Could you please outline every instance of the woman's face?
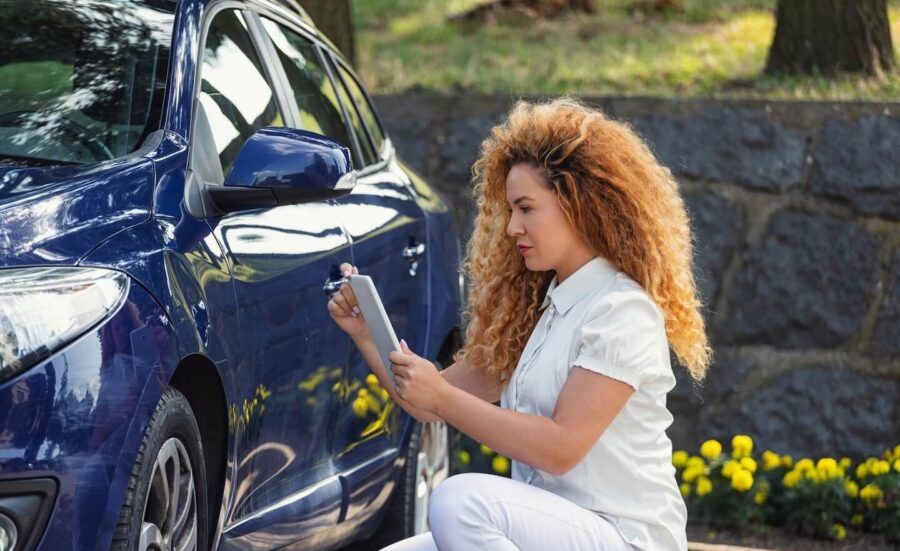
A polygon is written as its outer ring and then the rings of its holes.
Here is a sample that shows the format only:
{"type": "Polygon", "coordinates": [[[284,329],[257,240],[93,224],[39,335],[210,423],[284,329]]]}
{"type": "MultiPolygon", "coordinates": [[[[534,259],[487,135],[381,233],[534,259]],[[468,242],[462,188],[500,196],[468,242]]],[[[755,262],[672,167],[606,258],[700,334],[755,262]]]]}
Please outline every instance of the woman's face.
{"type": "Polygon", "coordinates": [[[542,176],[528,163],[517,163],[510,169],[506,181],[506,200],[512,213],[506,231],[511,238],[515,239],[517,247],[524,258],[526,266],[531,271],[555,270],[560,282],[589,260],[595,256],[590,249],[569,225],[559,205],[556,195],[544,181],[542,176]]]}

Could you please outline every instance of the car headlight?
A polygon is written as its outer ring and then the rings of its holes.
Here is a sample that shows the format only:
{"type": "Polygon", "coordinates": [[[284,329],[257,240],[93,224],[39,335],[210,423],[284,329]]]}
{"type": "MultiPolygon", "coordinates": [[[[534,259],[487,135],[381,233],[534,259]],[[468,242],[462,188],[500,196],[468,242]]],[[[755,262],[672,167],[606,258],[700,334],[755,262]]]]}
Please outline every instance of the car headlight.
{"type": "Polygon", "coordinates": [[[128,294],[129,280],[123,273],[103,268],[69,267],[8,268],[0,270],[0,382],[38,363],[100,323],[120,307],[128,294]]]}

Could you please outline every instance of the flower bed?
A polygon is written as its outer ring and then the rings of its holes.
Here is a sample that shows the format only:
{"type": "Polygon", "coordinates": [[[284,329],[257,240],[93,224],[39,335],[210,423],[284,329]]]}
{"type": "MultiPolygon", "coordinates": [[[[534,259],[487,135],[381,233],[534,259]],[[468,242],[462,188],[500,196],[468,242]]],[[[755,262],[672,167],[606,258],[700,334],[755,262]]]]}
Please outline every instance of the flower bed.
{"type": "Polygon", "coordinates": [[[847,457],[838,460],[830,457],[794,459],[787,455],[782,456],[766,449],[757,460],[753,452],[754,441],[748,435],[737,435],[732,438],[730,454],[724,454],[722,444],[715,440],[708,440],[701,446],[699,455],[690,455],[685,449],[673,452],[673,465],[689,510],[689,518],[715,527],[735,529],[758,527],[762,525],[780,526],[798,534],[825,539],[844,540],[852,529],[879,534],[894,542],[900,541],[900,445],[884,451],[880,457],[870,457],[858,463],[847,457]]]}
{"type": "MultiPolygon", "coordinates": [[[[755,455],[753,439],[746,434],[732,437],[730,454],[725,452],[721,443],[716,440],[706,440],[696,456],[680,449],[673,452],[673,464],[689,513],[690,522],[715,529],[751,532],[774,528],[803,536],[841,541],[847,538],[856,539],[865,534],[879,535],[889,542],[900,543],[900,445],[884,451],[880,457],[870,457],[858,462],[848,457],[837,459],[829,457],[796,459],[767,450],[755,455]]],[[[462,435],[456,451],[455,472],[486,472],[508,476],[510,469],[509,459],[462,435]]]]}

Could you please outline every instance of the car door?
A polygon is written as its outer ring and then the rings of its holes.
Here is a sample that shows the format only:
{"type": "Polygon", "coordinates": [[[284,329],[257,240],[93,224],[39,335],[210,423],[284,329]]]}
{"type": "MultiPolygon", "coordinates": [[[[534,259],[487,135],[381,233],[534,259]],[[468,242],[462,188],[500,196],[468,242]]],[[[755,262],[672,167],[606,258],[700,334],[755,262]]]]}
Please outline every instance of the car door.
{"type": "MultiPolygon", "coordinates": [[[[228,419],[237,436],[234,454],[237,474],[232,492],[233,507],[223,529],[223,548],[278,547],[338,523],[342,503],[341,483],[330,460],[337,403],[332,389],[346,370],[350,340],[327,315],[327,283],[339,278],[338,265],[350,259],[349,238],[337,220],[335,207],[326,201],[301,204],[236,212],[210,220],[210,225],[226,255],[231,268],[240,328],[234,339],[240,343],[234,361],[241,380],[242,403],[232,406],[228,419]]],[[[282,75],[275,62],[272,48],[256,14],[229,8],[215,13],[205,38],[194,134],[196,140],[206,135],[216,151],[207,156],[207,164],[220,165],[212,178],[223,181],[244,141],[263,126],[299,125],[294,105],[280,91],[282,75]]]]}
{"type": "MultiPolygon", "coordinates": [[[[330,64],[340,99],[357,145],[357,156],[361,167],[356,186],[351,194],[333,201],[351,239],[355,263],[361,273],[371,275],[399,339],[403,337],[414,352],[425,357],[431,352],[424,348],[428,339],[429,307],[426,217],[407,178],[394,161],[376,115],[363,89],[349,69],[331,57],[330,64]]],[[[394,474],[394,460],[398,454],[404,427],[411,418],[390,400],[386,390],[380,387],[359,352],[353,346],[335,429],[335,463],[341,470],[353,472],[348,477],[350,496],[347,518],[352,519],[374,514],[376,505],[387,499],[392,486],[386,483],[394,474]]]]}

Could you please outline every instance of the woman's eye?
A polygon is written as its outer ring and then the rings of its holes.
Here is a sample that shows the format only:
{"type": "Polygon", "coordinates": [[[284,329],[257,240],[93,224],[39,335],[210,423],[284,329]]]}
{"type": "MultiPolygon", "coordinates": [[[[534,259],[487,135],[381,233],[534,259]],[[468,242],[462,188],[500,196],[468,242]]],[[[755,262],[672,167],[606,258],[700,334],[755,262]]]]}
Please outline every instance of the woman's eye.
{"type": "Polygon", "coordinates": [[[522,207],[521,208],[522,212],[525,213],[530,212],[532,209],[530,207],[524,206],[522,207]]]}

